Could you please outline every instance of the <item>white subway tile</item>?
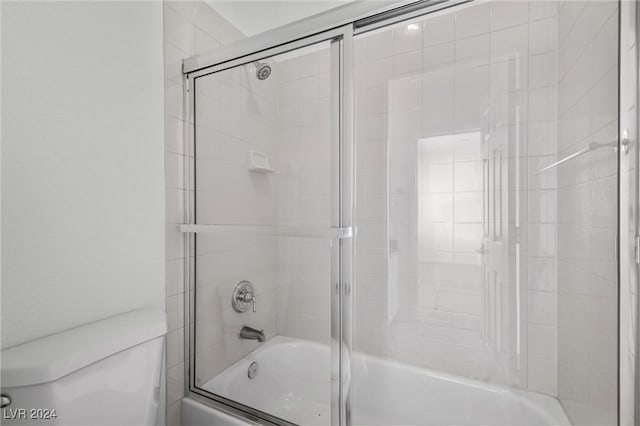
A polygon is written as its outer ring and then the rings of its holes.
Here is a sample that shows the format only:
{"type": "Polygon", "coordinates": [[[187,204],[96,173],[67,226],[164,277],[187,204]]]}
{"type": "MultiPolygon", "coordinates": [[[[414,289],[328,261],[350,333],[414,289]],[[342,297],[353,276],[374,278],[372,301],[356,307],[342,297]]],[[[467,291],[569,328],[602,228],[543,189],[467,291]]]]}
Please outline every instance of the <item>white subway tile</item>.
{"type": "Polygon", "coordinates": [[[453,41],[454,37],[454,19],[455,15],[449,11],[429,17],[423,21],[423,46],[425,47],[453,41]]]}
{"type": "Polygon", "coordinates": [[[430,71],[424,74],[423,83],[423,136],[434,136],[453,132],[454,104],[454,99],[451,95],[454,90],[454,76],[449,70],[445,70],[430,71]]]}
{"type": "Polygon", "coordinates": [[[529,85],[531,89],[535,88],[555,85],[557,77],[556,58],[555,52],[548,52],[542,54],[534,55],[529,58],[529,65],[530,69],[529,76],[529,85]]]}
{"type": "Polygon", "coordinates": [[[422,70],[422,52],[418,50],[397,55],[394,56],[392,64],[393,66],[393,76],[403,76],[409,74],[415,74],[420,75],[422,70]]]}
{"type": "Polygon", "coordinates": [[[419,22],[411,22],[403,23],[402,26],[398,27],[393,30],[394,52],[397,54],[422,49],[422,22],[418,21],[419,22]]]}
{"type": "Polygon", "coordinates": [[[164,31],[165,43],[169,43],[181,50],[185,52],[193,54],[195,52],[194,47],[195,38],[194,37],[193,24],[185,17],[171,7],[164,7],[164,31]]]}
{"type": "Polygon", "coordinates": [[[513,0],[497,0],[491,2],[491,30],[494,31],[526,23],[528,21],[529,7],[529,1],[513,0]]]}
{"type": "Polygon", "coordinates": [[[528,307],[528,321],[533,324],[554,326],[557,324],[558,298],[557,294],[553,292],[546,292],[531,290],[527,291],[528,307]]]}
{"type": "Polygon", "coordinates": [[[174,331],[184,326],[184,295],[181,293],[171,296],[167,297],[166,302],[167,320],[167,324],[169,331],[174,331]]]}
{"type": "Polygon", "coordinates": [[[166,231],[166,256],[167,260],[175,260],[180,259],[184,257],[184,233],[180,232],[178,225],[168,225],[166,231]]]}
{"type": "Polygon", "coordinates": [[[553,1],[544,0],[540,1],[528,1],[529,9],[529,18],[530,22],[552,17],[556,16],[559,2],[553,1]]]}
{"type": "Polygon", "coordinates": [[[179,154],[184,154],[184,121],[175,117],[165,116],[165,148],[167,151],[179,154]]]}
{"type": "Polygon", "coordinates": [[[558,300],[558,323],[560,327],[578,330],[587,330],[589,326],[590,310],[590,300],[589,296],[577,294],[559,293],[558,300]]]}
{"type": "Polygon", "coordinates": [[[491,33],[491,62],[498,62],[513,58],[525,58],[528,53],[528,25],[520,25],[497,31],[491,33]]]}
{"type": "Polygon", "coordinates": [[[590,374],[590,382],[591,400],[593,406],[602,409],[607,413],[613,413],[609,415],[614,419],[617,411],[618,396],[618,369],[614,366],[609,366],[605,369],[591,369],[590,374]]]}
{"type": "Polygon", "coordinates": [[[456,162],[454,168],[455,183],[454,187],[454,191],[458,193],[468,191],[482,191],[482,161],[466,161],[464,162],[456,162]]]}
{"type": "Polygon", "coordinates": [[[545,326],[532,324],[528,324],[527,335],[528,341],[527,350],[528,356],[554,362],[557,360],[557,330],[555,326],[545,326]]]}
{"type": "Polygon", "coordinates": [[[196,29],[207,33],[209,36],[219,40],[221,39],[221,28],[224,21],[225,21],[210,5],[203,1],[195,1],[195,16],[194,21],[196,29]]]}
{"type": "Polygon", "coordinates": [[[473,67],[457,68],[455,71],[455,128],[462,130],[487,127],[486,118],[486,107],[489,102],[489,66],[481,66],[479,67],[473,67]]]}
{"type": "Polygon", "coordinates": [[[166,296],[172,296],[184,292],[184,259],[177,259],[175,260],[168,260],[166,263],[166,296]]]}
{"type": "Polygon", "coordinates": [[[392,56],[394,52],[393,32],[390,30],[384,30],[367,37],[367,57],[368,61],[371,61],[382,58],[392,56]]]}
{"type": "Polygon", "coordinates": [[[390,112],[414,110],[421,107],[422,99],[422,80],[421,76],[411,76],[389,82],[388,89],[388,107],[390,112]]]}
{"type": "Polygon", "coordinates": [[[167,369],[167,404],[170,406],[178,401],[183,398],[184,394],[184,364],[179,364],[173,367],[167,369]]]}
{"type": "Polygon", "coordinates": [[[558,392],[557,387],[557,365],[551,361],[528,357],[528,389],[533,391],[542,393],[553,396],[556,396],[558,392]]]}
{"type": "Polygon", "coordinates": [[[200,54],[208,52],[218,48],[220,45],[219,41],[216,38],[204,31],[196,28],[195,35],[195,54],[200,54]]]}
{"type": "Polygon", "coordinates": [[[549,18],[530,23],[529,28],[529,53],[532,55],[553,51],[557,45],[557,23],[555,18],[549,18]]]}
{"type": "Polygon", "coordinates": [[[298,59],[290,59],[278,63],[278,70],[279,83],[281,84],[288,81],[295,80],[299,78],[299,72],[298,59]]]}
{"type": "Polygon", "coordinates": [[[556,96],[556,89],[553,87],[541,87],[543,88],[532,89],[529,93],[529,118],[530,122],[552,121],[555,120],[557,115],[556,110],[557,101],[556,96]]]}
{"type": "Polygon", "coordinates": [[[465,66],[472,67],[488,64],[490,60],[491,44],[491,36],[488,34],[484,34],[455,41],[455,59],[456,67],[460,67],[465,66]]]}
{"type": "Polygon", "coordinates": [[[478,3],[473,3],[469,6],[458,9],[455,13],[455,36],[456,40],[464,38],[471,37],[490,32],[491,3],[487,2],[480,2],[478,3]]]}
{"type": "Polygon", "coordinates": [[[166,342],[167,342],[166,356],[166,360],[167,368],[173,367],[184,362],[184,327],[174,331],[167,334],[166,342]]]}
{"type": "Polygon", "coordinates": [[[454,42],[449,42],[427,47],[422,52],[422,62],[423,72],[426,73],[433,70],[444,69],[452,69],[455,57],[454,54],[454,42]]]}

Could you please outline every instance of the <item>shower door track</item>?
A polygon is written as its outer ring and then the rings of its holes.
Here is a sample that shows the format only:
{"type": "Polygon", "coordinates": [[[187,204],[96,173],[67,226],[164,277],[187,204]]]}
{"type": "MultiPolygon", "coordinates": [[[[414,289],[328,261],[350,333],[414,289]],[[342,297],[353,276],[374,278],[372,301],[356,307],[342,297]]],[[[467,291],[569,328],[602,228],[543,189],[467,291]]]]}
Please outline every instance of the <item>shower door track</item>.
{"type": "Polygon", "coordinates": [[[221,47],[209,52],[193,56],[183,60],[183,71],[185,75],[215,66],[227,64],[229,68],[233,67],[232,63],[246,63],[251,62],[243,59],[258,53],[264,53],[262,57],[269,56],[266,52],[278,47],[303,40],[330,31],[346,27],[353,36],[391,25],[403,21],[474,1],[475,0],[417,0],[400,2],[384,0],[379,2],[357,1],[313,16],[221,47]]]}
{"type": "MultiPolygon", "coordinates": [[[[313,237],[324,237],[333,240],[331,275],[332,284],[331,314],[331,409],[332,425],[351,425],[350,376],[342,371],[350,362],[352,331],[353,246],[352,225],[354,198],[354,94],[352,76],[354,35],[369,31],[472,1],[468,0],[422,0],[401,3],[391,2],[381,3],[356,2],[215,50],[183,60],[184,86],[184,100],[187,122],[185,126],[185,223],[180,227],[185,239],[185,375],[185,395],[213,408],[255,423],[285,425],[294,424],[283,419],[202,389],[195,386],[195,234],[200,233],[233,232],[233,226],[195,224],[195,82],[197,78],[326,41],[331,41],[331,63],[337,63],[339,67],[331,66],[331,119],[332,169],[332,180],[332,186],[340,189],[332,194],[332,204],[339,207],[332,212],[331,228],[326,230],[258,229],[262,234],[287,232],[300,236],[311,233],[313,237]]],[[[241,232],[252,232],[246,227],[239,227],[241,232]]]]}

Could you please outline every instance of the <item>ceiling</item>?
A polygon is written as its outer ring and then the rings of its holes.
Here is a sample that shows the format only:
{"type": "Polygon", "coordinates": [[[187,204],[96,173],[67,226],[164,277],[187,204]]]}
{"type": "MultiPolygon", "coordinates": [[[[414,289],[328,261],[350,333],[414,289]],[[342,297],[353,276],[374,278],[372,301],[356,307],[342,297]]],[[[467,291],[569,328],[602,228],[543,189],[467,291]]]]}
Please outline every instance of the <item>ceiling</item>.
{"type": "Polygon", "coordinates": [[[264,32],[345,4],[354,0],[291,0],[285,1],[279,0],[275,1],[271,0],[207,0],[207,3],[244,34],[250,36],[264,32]]]}

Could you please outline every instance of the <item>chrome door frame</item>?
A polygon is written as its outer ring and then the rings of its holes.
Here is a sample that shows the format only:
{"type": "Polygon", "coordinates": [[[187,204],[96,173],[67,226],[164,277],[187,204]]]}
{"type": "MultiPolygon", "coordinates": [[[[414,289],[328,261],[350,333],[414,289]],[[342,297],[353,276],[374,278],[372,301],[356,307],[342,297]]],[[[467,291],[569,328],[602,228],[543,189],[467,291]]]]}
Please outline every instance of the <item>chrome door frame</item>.
{"type": "MultiPolygon", "coordinates": [[[[332,64],[331,69],[331,124],[332,170],[332,204],[337,207],[332,209],[331,226],[335,228],[351,226],[352,189],[343,190],[353,184],[353,153],[352,117],[344,112],[352,109],[352,78],[346,75],[352,72],[351,61],[346,59],[345,53],[350,55],[352,50],[352,25],[347,25],[287,43],[283,43],[254,53],[226,60],[218,64],[185,73],[185,98],[188,121],[185,126],[186,137],[185,192],[185,223],[195,225],[195,163],[196,123],[195,119],[196,97],[195,83],[197,78],[216,73],[323,42],[330,42],[332,64]]],[[[221,410],[254,422],[264,422],[268,424],[289,425],[294,423],[197,387],[191,366],[195,366],[195,235],[191,232],[185,232],[185,258],[187,262],[185,269],[185,319],[189,331],[185,334],[185,395],[221,410]]],[[[344,244],[349,238],[336,238],[332,243],[331,287],[336,289],[332,292],[331,344],[332,420],[333,425],[345,424],[344,411],[348,396],[349,378],[343,374],[340,359],[348,359],[347,345],[343,344],[344,328],[350,329],[352,324],[342,320],[350,317],[350,307],[343,304],[343,294],[345,273],[351,271],[351,267],[343,269],[342,265],[351,261],[350,251],[346,250],[352,244],[344,244]]]]}
{"type": "Polygon", "coordinates": [[[409,19],[472,1],[474,0],[383,0],[377,1],[359,0],[298,21],[294,22],[239,41],[222,46],[212,51],[193,56],[183,60],[183,73],[188,74],[235,59],[266,51],[285,44],[302,40],[329,31],[345,27],[352,26],[354,35],[397,23],[409,19]]]}
{"type": "Polygon", "coordinates": [[[640,420],[640,295],[637,288],[640,269],[638,256],[640,256],[640,228],[639,205],[640,193],[633,194],[629,185],[630,168],[634,168],[635,191],[639,191],[640,179],[640,153],[638,142],[640,117],[639,113],[640,89],[639,71],[640,37],[638,25],[640,21],[640,8],[637,3],[626,2],[621,0],[618,4],[618,49],[618,150],[618,225],[617,240],[618,282],[618,399],[617,404],[618,424],[622,424],[627,410],[631,410],[634,424],[638,424],[640,420]],[[624,391],[621,379],[621,366],[628,354],[621,350],[623,340],[628,339],[630,335],[623,335],[624,325],[631,330],[635,329],[635,368],[633,382],[634,399],[631,407],[623,406],[624,391]],[[636,307],[635,318],[623,317],[623,298],[630,296],[622,291],[628,291],[636,285],[636,307]],[[635,257],[628,251],[633,245],[628,239],[632,233],[635,237],[635,257]],[[628,214],[630,205],[634,206],[633,211],[635,216],[632,221],[628,214]],[[635,283],[630,281],[631,270],[635,270],[635,283]],[[631,47],[633,52],[629,54],[631,47]],[[634,228],[629,227],[633,223],[634,228]]]}

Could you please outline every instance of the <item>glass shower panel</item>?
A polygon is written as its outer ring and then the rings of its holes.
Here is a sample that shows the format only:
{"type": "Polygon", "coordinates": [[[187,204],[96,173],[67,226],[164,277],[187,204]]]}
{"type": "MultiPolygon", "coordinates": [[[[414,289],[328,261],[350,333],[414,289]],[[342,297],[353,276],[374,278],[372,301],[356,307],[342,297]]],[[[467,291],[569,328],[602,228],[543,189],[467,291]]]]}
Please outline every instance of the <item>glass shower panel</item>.
{"type": "Polygon", "coordinates": [[[356,36],[355,44],[357,237],[352,388],[352,424],[568,424],[591,412],[608,425],[616,397],[616,359],[609,356],[617,351],[615,255],[616,191],[615,115],[617,30],[616,2],[569,2],[490,1],[471,2],[356,36]],[[585,353],[575,353],[579,341],[585,353]],[[606,64],[588,71],[589,64],[606,64]],[[608,391],[597,391],[594,383],[608,391]]]}
{"type": "Polygon", "coordinates": [[[227,402],[252,408],[291,422],[303,424],[331,422],[330,368],[332,247],[335,242],[330,236],[332,213],[338,207],[331,197],[338,189],[333,178],[335,149],[330,130],[335,115],[330,112],[333,63],[330,54],[330,41],[197,77],[195,85],[195,224],[208,226],[195,237],[195,325],[194,386],[227,402]]]}
{"type": "Polygon", "coordinates": [[[489,27],[489,3],[477,6],[451,10],[361,36],[356,42],[356,76],[357,144],[364,161],[358,162],[358,287],[355,340],[358,350],[420,367],[439,370],[460,376],[511,384],[526,379],[521,351],[526,320],[526,288],[522,280],[527,265],[518,235],[526,225],[528,195],[526,183],[527,155],[524,142],[528,94],[522,84],[526,62],[526,40],[491,50],[490,35],[485,32],[464,34],[464,19],[474,18],[489,27]],[[460,28],[454,26],[457,14],[460,28]]]}

